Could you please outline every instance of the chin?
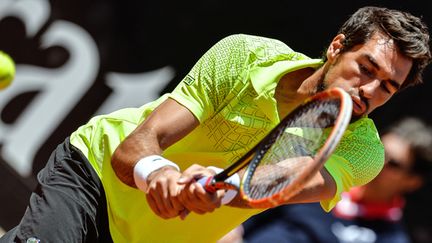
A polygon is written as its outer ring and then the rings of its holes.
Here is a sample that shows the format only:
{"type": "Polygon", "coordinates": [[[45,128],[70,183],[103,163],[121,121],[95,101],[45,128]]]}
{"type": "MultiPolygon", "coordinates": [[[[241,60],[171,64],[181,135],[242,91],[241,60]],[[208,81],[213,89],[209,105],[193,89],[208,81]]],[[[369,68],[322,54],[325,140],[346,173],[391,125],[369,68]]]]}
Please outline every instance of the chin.
{"type": "Polygon", "coordinates": [[[367,117],[367,115],[352,115],[350,122],[351,123],[353,123],[362,118],[367,117]]]}
{"type": "Polygon", "coordinates": [[[367,102],[365,102],[365,103],[367,107],[364,111],[365,112],[360,113],[359,115],[359,113],[355,113],[353,108],[351,120],[351,122],[354,122],[362,118],[367,118],[368,116],[369,113],[370,115],[371,110],[369,110],[369,106],[367,102]]]}

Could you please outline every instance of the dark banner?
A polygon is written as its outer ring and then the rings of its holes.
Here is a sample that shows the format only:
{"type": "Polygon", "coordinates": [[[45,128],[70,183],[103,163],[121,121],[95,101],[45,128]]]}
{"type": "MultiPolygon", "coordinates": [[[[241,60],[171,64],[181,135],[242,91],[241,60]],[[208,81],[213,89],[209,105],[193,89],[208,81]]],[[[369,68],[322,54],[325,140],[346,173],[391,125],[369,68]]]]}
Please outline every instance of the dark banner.
{"type": "MultiPolygon", "coordinates": [[[[371,4],[407,10],[422,17],[432,27],[431,9],[427,1],[421,5],[411,1],[365,2],[340,1],[312,3],[287,1],[164,1],[76,0],[72,1],[48,0],[0,0],[0,49],[10,54],[17,63],[16,79],[8,89],[0,92],[0,226],[7,231],[17,223],[24,212],[30,192],[34,189],[36,174],[44,165],[52,150],[79,126],[95,115],[107,113],[123,107],[139,106],[172,89],[205,51],[221,38],[234,33],[243,33],[278,38],[294,49],[313,57],[319,57],[344,20],[359,7],[371,4]]],[[[428,106],[432,101],[430,93],[432,89],[431,73],[429,68],[425,74],[425,84],[397,95],[387,106],[379,109],[372,115],[379,128],[390,122],[406,115],[417,115],[432,123],[432,114],[428,106]]]]}

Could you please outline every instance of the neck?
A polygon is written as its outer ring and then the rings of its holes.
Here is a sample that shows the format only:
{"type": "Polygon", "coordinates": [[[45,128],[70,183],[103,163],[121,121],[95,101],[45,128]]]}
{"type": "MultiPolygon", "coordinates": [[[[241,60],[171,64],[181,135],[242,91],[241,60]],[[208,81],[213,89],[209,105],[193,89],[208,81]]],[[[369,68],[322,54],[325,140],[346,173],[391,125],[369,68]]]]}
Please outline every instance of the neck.
{"type": "Polygon", "coordinates": [[[275,98],[277,101],[279,116],[284,117],[292,111],[296,107],[302,103],[306,98],[318,92],[318,87],[321,82],[322,68],[316,70],[312,68],[304,68],[287,74],[282,77],[279,81],[275,91],[275,98]]]}
{"type": "Polygon", "coordinates": [[[300,86],[301,87],[303,83],[315,71],[311,68],[305,68],[291,72],[283,76],[279,81],[275,91],[275,98],[277,102],[279,115],[282,117],[286,116],[289,113],[303,101],[309,95],[298,92],[300,86]]]}
{"type": "Polygon", "coordinates": [[[324,64],[324,65],[317,70],[301,83],[301,84],[298,88],[297,92],[301,94],[311,96],[323,90],[324,90],[324,78],[327,68],[327,63],[324,64]]]}

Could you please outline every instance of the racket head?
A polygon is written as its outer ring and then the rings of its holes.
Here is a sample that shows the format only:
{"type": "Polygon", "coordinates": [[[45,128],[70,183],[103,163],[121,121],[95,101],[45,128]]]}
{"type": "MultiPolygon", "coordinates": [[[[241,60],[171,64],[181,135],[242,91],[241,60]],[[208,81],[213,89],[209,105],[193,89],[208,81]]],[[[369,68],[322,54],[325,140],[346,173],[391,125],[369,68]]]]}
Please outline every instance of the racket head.
{"type": "Polygon", "coordinates": [[[323,166],[337,146],[351,120],[352,106],[351,97],[342,88],[334,88],[319,93],[308,99],[280,122],[258,145],[254,155],[247,167],[240,185],[240,192],[244,200],[248,202],[251,207],[260,208],[271,208],[286,203],[288,199],[296,195],[304,186],[323,166]]]}

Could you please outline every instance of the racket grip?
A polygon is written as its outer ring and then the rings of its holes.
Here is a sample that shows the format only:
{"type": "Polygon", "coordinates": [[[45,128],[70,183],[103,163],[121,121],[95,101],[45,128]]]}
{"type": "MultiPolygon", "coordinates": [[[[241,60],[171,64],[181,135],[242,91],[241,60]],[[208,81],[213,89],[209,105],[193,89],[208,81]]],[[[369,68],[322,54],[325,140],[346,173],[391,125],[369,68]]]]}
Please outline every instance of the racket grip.
{"type": "Polygon", "coordinates": [[[197,181],[207,192],[211,193],[215,193],[217,189],[214,185],[213,187],[213,176],[209,176],[211,177],[202,177],[197,181]]]}
{"type": "MultiPolygon", "coordinates": [[[[202,185],[205,190],[210,193],[215,193],[218,189],[222,189],[215,186],[213,177],[212,176],[210,177],[204,177],[200,178],[197,182],[202,185]]],[[[227,189],[224,196],[221,201],[223,205],[227,204],[232,201],[237,194],[237,190],[233,189],[227,189]]],[[[237,173],[227,178],[223,183],[228,184],[238,189],[240,186],[240,178],[238,174],[237,173]]]]}
{"type": "MultiPolygon", "coordinates": [[[[212,176],[208,177],[203,177],[197,180],[197,181],[207,192],[211,193],[215,193],[218,189],[214,184],[214,178],[215,177],[212,176]]],[[[223,205],[227,204],[232,201],[235,197],[237,195],[238,191],[234,189],[229,189],[227,190],[226,190],[225,194],[221,201],[223,205]]],[[[238,174],[236,173],[224,181],[229,184],[237,188],[241,187],[240,186],[240,178],[238,174]]],[[[180,218],[183,220],[190,214],[189,210],[186,209],[179,213],[180,218]]]]}

